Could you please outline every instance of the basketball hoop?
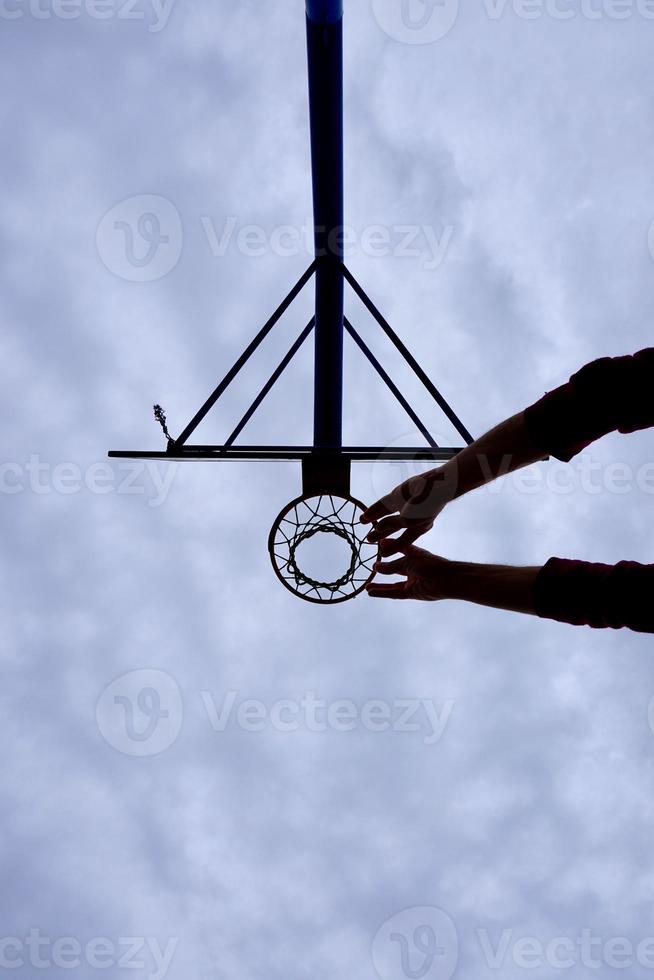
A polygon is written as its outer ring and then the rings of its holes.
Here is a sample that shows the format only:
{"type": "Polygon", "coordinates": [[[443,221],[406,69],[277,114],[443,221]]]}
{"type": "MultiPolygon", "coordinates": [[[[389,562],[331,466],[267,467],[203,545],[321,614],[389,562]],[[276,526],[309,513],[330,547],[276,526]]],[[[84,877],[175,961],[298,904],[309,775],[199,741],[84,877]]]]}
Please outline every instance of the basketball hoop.
{"type": "Polygon", "coordinates": [[[359,523],[359,517],[365,508],[363,504],[351,496],[343,497],[326,494],[306,494],[293,501],[281,511],[274,523],[269,536],[268,547],[273,568],[283,585],[297,597],[316,603],[336,603],[352,599],[361,592],[374,575],[373,565],[378,555],[378,547],[366,541],[368,529],[359,523]],[[333,535],[343,542],[342,574],[334,578],[330,576],[318,577],[318,570],[311,574],[300,567],[302,559],[302,547],[319,535],[333,535]]]}
{"type": "Polygon", "coordinates": [[[108,454],[113,458],[180,460],[296,460],[302,463],[302,495],[290,503],[278,516],[269,535],[269,555],[278,578],[293,594],[308,601],[333,604],[358,596],[372,577],[377,548],[365,540],[367,529],[358,522],[364,506],[350,494],[350,465],[353,461],[404,460],[446,461],[456,455],[462,447],[441,447],[344,312],[344,290],[348,285],[429,394],[435,406],[448,418],[465,444],[470,444],[473,438],[436,386],[344,263],[343,126],[343,0],[306,0],[306,14],[315,258],[177,437],[170,435],[164,410],[157,404],[153,411],[166,439],[165,451],[115,450],[108,454]],[[404,410],[426,443],[420,447],[343,445],[343,347],[345,335],[353,342],[404,410]],[[198,444],[188,441],[303,289],[314,278],[316,304],[312,316],[231,432],[220,444],[198,444]],[[242,445],[240,434],[311,334],[314,342],[313,440],[311,444],[242,445]],[[308,554],[316,544],[328,542],[342,545],[342,568],[336,563],[329,571],[309,569],[308,554]]]}

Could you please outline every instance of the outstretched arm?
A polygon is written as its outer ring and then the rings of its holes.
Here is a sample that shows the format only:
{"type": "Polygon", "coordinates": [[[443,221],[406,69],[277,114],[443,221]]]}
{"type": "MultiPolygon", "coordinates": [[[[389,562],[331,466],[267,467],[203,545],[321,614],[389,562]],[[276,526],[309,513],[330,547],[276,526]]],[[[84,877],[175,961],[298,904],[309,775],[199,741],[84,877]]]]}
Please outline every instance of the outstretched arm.
{"type": "Polygon", "coordinates": [[[430,600],[457,599],[511,611],[526,613],[575,625],[585,625],[597,628],[629,628],[638,632],[654,633],[654,565],[644,565],[633,562],[620,562],[615,566],[553,558],[542,567],[513,567],[450,561],[411,545],[402,547],[403,556],[395,560],[377,563],[376,569],[380,574],[405,576],[405,580],[385,584],[374,579],[366,588],[370,597],[430,600]]]}
{"type": "Polygon", "coordinates": [[[389,562],[378,562],[375,567],[380,574],[406,576],[406,581],[384,583],[374,580],[366,586],[370,597],[428,600],[458,599],[516,612],[536,614],[534,595],[535,582],[540,571],[539,567],[523,568],[469,563],[448,560],[411,545],[403,548],[404,556],[389,562]]]}
{"type": "Polygon", "coordinates": [[[435,519],[448,502],[498,477],[551,455],[566,462],[596,439],[612,431],[628,432],[654,425],[654,401],[650,393],[654,384],[654,347],[631,356],[599,359],[587,365],[570,378],[567,383],[549,392],[533,405],[497,426],[462,451],[442,467],[406,481],[365,511],[361,521],[375,524],[368,537],[373,543],[386,539],[381,546],[382,555],[389,556],[414,541],[431,528],[435,519]],[[398,531],[404,532],[396,538],[388,538],[398,531]]]}
{"type": "Polygon", "coordinates": [[[435,519],[448,502],[503,475],[546,457],[546,453],[534,444],[527,427],[524,411],[497,425],[442,466],[407,480],[365,511],[360,518],[363,523],[374,523],[375,526],[368,536],[369,541],[376,543],[400,530],[405,530],[399,537],[383,543],[382,553],[388,555],[399,549],[400,545],[409,544],[430,529],[435,519]]]}

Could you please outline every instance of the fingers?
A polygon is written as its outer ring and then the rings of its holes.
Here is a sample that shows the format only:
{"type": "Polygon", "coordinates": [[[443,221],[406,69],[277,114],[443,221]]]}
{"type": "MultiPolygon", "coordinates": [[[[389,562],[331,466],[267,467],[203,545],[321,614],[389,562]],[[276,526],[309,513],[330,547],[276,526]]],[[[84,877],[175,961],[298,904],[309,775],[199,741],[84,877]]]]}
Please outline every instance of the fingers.
{"type": "Polygon", "coordinates": [[[428,521],[419,525],[409,526],[407,530],[396,539],[399,550],[403,550],[408,548],[420,537],[433,527],[433,521],[428,521]]]}
{"type": "Polygon", "coordinates": [[[443,467],[418,475],[405,481],[364,511],[360,518],[360,522],[365,524],[377,522],[384,517],[397,511],[405,512],[409,508],[413,510],[412,518],[416,521],[420,516],[432,519],[437,512],[443,508],[440,504],[442,492],[433,493],[434,487],[443,481],[443,467]],[[421,514],[417,513],[417,509],[421,509],[421,514]]]}
{"type": "Polygon", "coordinates": [[[406,528],[410,522],[406,519],[397,514],[391,515],[375,521],[375,527],[367,534],[367,540],[371,543],[376,543],[381,539],[389,536],[402,528],[406,528]]]}
{"type": "Polygon", "coordinates": [[[392,513],[398,509],[398,505],[395,501],[395,490],[383,497],[364,511],[359,518],[360,522],[364,524],[373,523],[385,516],[392,513]]]}
{"type": "Polygon", "coordinates": [[[360,523],[365,524],[373,523],[390,512],[390,510],[382,501],[378,501],[363,512],[359,519],[360,523]]]}
{"type": "Polygon", "coordinates": [[[405,529],[404,533],[397,539],[409,544],[433,527],[433,520],[429,519],[418,521],[399,514],[394,515],[384,518],[375,523],[375,527],[367,534],[367,540],[371,543],[376,543],[383,538],[388,538],[398,530],[405,529]]]}
{"type": "Polygon", "coordinates": [[[408,582],[403,582],[391,583],[383,585],[377,584],[373,582],[366,587],[368,595],[372,597],[399,599],[404,599],[411,598],[408,586],[408,582]]]}
{"type": "Polygon", "coordinates": [[[396,538],[391,537],[383,538],[379,541],[379,549],[381,557],[389,557],[397,552],[406,553],[406,549],[412,546],[414,541],[429,530],[433,526],[431,522],[426,525],[421,525],[417,527],[413,526],[409,528],[396,538]]]}
{"type": "Polygon", "coordinates": [[[374,566],[374,570],[382,574],[393,574],[408,575],[410,561],[405,557],[403,557],[390,562],[376,562],[374,566]]]}

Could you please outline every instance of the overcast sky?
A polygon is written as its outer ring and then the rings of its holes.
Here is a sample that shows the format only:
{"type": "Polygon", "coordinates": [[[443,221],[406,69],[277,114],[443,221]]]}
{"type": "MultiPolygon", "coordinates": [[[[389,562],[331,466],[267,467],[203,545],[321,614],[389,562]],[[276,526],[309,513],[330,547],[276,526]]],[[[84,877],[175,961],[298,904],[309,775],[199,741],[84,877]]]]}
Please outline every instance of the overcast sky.
{"type": "MultiPolygon", "coordinates": [[[[303,3],[299,0],[161,0],[0,0],[1,237],[3,602],[1,972],[11,976],[266,980],[653,976],[653,737],[647,713],[654,686],[651,636],[589,630],[452,603],[394,604],[360,598],[331,609],[303,603],[281,588],[270,567],[265,542],[275,515],[301,489],[298,463],[105,464],[108,448],[163,449],[151,404],[161,401],[177,434],[310,261],[306,229],[311,211],[303,3]]],[[[461,9],[414,0],[349,0],[345,12],[347,221],[351,228],[350,266],[475,436],[540,396],[594,356],[629,353],[651,344],[654,295],[653,7],[644,0],[477,0],[461,9]]],[[[607,437],[568,467],[552,462],[451,505],[424,543],[435,552],[458,559],[539,565],[552,555],[600,561],[653,560],[654,453],[651,433],[607,437]]],[[[399,446],[419,437],[355,351],[347,348],[345,441],[399,446]]],[[[310,440],[311,363],[308,345],[245,433],[245,442],[310,440]]],[[[198,433],[198,441],[223,440],[311,312],[309,289],[198,433]]],[[[455,436],[351,298],[347,313],[446,445],[455,436]]],[[[409,473],[405,466],[359,464],[353,474],[353,492],[369,503],[409,473]]]]}

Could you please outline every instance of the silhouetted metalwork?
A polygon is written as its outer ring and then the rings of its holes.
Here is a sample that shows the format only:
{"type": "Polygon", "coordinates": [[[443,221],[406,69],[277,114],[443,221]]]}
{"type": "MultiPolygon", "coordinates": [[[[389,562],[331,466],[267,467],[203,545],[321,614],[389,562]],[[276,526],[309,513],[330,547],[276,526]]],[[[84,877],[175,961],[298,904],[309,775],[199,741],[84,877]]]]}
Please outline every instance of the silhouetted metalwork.
{"type": "Polygon", "coordinates": [[[348,269],[342,263],[341,268],[346,280],[351,286],[371,314],[429,392],[432,397],[468,445],[472,442],[473,438],[455,413],[416,360],[348,269]]]}
{"type": "Polygon", "coordinates": [[[342,5],[308,3],[306,17],[314,227],[315,256],[321,260],[316,268],[315,297],[314,446],[338,448],[342,441],[343,360],[343,300],[344,286],[340,266],[343,255],[342,239],[344,226],[342,32],[342,5]]]}
{"type": "MultiPolygon", "coordinates": [[[[352,324],[344,316],[344,289],[347,282],[467,445],[473,438],[451,407],[343,262],[344,205],[343,168],[343,105],[342,0],[306,0],[306,20],[315,258],[177,438],[170,436],[162,408],[155,406],[155,416],[164,429],[168,445],[165,451],[113,450],[108,456],[178,460],[301,460],[303,495],[277,518],[271,536],[287,511],[310,497],[327,499],[338,498],[361,508],[349,495],[351,460],[411,460],[444,461],[453,457],[461,448],[440,446],[352,324]],[[346,330],[427,442],[425,447],[342,446],[343,378],[343,341],[346,330]],[[305,286],[315,276],[315,313],[222,445],[187,444],[189,439],[305,286]],[[236,440],[311,333],[314,337],[313,443],[309,446],[269,445],[236,445],[236,440]]],[[[361,591],[342,582],[330,592],[334,583],[320,585],[298,571],[295,552],[298,544],[314,534],[328,532],[344,537],[342,526],[325,519],[299,533],[285,566],[288,576],[277,567],[274,548],[270,555],[278,575],[288,588],[311,601],[342,601],[361,591]],[[320,590],[332,598],[316,598],[320,590]]],[[[355,561],[346,577],[354,585],[354,570],[360,567],[355,561]]],[[[350,533],[344,535],[352,550],[358,547],[350,533]]]]}
{"type": "Polygon", "coordinates": [[[440,447],[433,449],[429,447],[385,447],[381,446],[349,447],[333,450],[316,450],[313,445],[272,446],[268,445],[241,445],[234,447],[207,445],[184,446],[176,450],[174,447],[166,451],[113,450],[107,454],[112,458],[179,460],[193,459],[198,460],[293,460],[330,463],[340,459],[356,461],[392,460],[447,461],[460,452],[460,448],[440,447]]]}
{"type": "Polygon", "coordinates": [[[316,318],[312,318],[282,360],[271,376],[259,392],[246,412],[233,431],[225,441],[225,447],[231,447],[234,442],[281,375],[285,370],[301,347],[313,329],[316,318]]]}
{"type": "MultiPolygon", "coordinates": [[[[193,459],[229,458],[234,459],[304,459],[308,453],[317,458],[333,459],[340,455],[349,459],[393,459],[448,460],[461,450],[455,447],[441,447],[348,319],[343,317],[344,328],[351,337],[427,441],[428,447],[347,447],[336,445],[286,446],[236,446],[235,441],[316,325],[315,315],[309,322],[256,397],[248,410],[224,443],[217,445],[188,445],[186,440],[213,407],[321,264],[325,258],[314,261],[245,350],[183,431],[178,438],[170,438],[165,452],[141,450],[116,450],[109,452],[110,457],[193,459]]],[[[338,263],[340,277],[350,285],[440,408],[468,445],[472,440],[471,435],[414,357],[343,263],[338,263]]],[[[325,410],[329,408],[329,398],[327,393],[325,410]]]]}
{"type": "Polygon", "coordinates": [[[426,439],[430,446],[434,449],[438,448],[430,432],[405,398],[372,352],[346,317],[344,323],[347,331],[362,352],[375,369],[381,378],[407,413],[413,422],[426,439]]]}

